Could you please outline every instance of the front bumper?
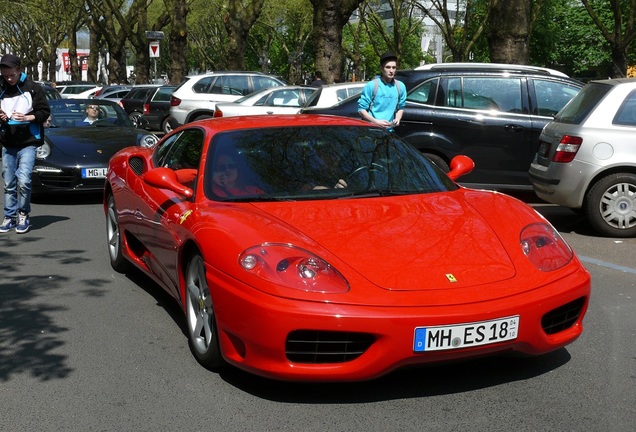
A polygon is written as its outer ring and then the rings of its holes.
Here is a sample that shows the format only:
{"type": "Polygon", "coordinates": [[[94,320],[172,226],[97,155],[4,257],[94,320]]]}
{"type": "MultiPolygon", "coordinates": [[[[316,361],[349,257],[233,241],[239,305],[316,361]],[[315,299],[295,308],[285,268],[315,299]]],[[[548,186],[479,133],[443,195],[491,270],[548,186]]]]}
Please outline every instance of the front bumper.
{"type": "Polygon", "coordinates": [[[49,192],[53,193],[58,192],[78,192],[82,191],[87,192],[102,191],[105,183],[105,178],[82,178],[81,168],[62,168],[38,165],[36,164],[32,173],[32,189],[33,193],[38,193],[49,192]]]}
{"type": "Polygon", "coordinates": [[[590,292],[590,275],[583,267],[552,283],[510,298],[450,307],[395,307],[357,306],[329,303],[298,301],[270,296],[226,277],[208,266],[207,271],[209,286],[214,288],[212,295],[217,321],[221,351],[230,364],[255,374],[275,379],[309,381],[355,381],[372,379],[402,367],[508,352],[538,355],[558,349],[574,341],[582,332],[582,321],[588,305],[590,292]],[[414,351],[414,328],[477,322],[518,315],[520,321],[518,337],[514,340],[479,346],[421,353],[414,351]],[[296,337],[300,332],[318,334],[344,334],[362,351],[359,355],[341,357],[341,361],[325,362],[290,361],[299,357],[297,352],[289,353],[290,339],[296,337]],[[545,331],[547,320],[566,305],[577,305],[578,312],[568,327],[549,334],[545,331]]]}

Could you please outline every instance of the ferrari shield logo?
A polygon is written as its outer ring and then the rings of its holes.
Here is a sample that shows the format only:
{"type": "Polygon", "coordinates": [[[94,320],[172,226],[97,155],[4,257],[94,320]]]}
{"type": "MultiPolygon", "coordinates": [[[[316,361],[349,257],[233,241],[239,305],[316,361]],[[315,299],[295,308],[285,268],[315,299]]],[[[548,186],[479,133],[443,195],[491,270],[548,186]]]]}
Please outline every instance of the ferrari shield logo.
{"type": "Polygon", "coordinates": [[[454,283],[458,282],[457,281],[457,280],[453,274],[447,274],[444,276],[446,276],[449,281],[449,282],[454,283]]]}

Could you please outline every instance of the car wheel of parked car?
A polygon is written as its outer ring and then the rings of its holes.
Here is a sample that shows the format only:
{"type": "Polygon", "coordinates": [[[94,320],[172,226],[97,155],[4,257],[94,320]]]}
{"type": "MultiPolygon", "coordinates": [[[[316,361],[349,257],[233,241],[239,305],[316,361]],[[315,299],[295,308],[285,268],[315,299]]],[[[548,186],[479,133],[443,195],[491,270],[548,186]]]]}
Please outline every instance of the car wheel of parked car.
{"type": "Polygon", "coordinates": [[[168,118],[167,118],[163,120],[161,128],[164,133],[168,133],[172,131],[173,129],[173,128],[168,118]]]}
{"type": "Polygon", "coordinates": [[[441,157],[437,155],[430,153],[423,153],[423,155],[430,159],[435,165],[446,173],[450,172],[450,168],[447,162],[441,157]]]}
{"type": "Polygon", "coordinates": [[[195,117],[190,120],[190,122],[199,121],[199,120],[210,119],[214,117],[211,115],[204,114],[195,117]]]}
{"type": "Polygon", "coordinates": [[[204,260],[200,255],[195,254],[190,259],[187,265],[186,276],[186,314],[189,336],[189,343],[194,356],[203,366],[209,369],[215,369],[223,365],[223,361],[219,346],[217,330],[213,306],[209,288],[206,281],[204,260]]]}
{"type": "Polygon", "coordinates": [[[114,270],[123,274],[131,268],[131,264],[122,254],[122,240],[114,198],[112,195],[108,197],[107,206],[107,235],[108,249],[111,265],[114,270]]]}
{"type": "Polygon", "coordinates": [[[142,118],[142,113],[137,112],[133,112],[129,114],[129,115],[130,120],[132,121],[135,126],[135,127],[139,127],[141,116],[142,118]]]}
{"type": "Polygon", "coordinates": [[[586,214],[591,225],[600,232],[606,235],[614,237],[631,237],[636,236],[636,208],[634,204],[636,199],[636,175],[631,173],[615,173],[602,178],[591,187],[586,197],[586,214]]]}

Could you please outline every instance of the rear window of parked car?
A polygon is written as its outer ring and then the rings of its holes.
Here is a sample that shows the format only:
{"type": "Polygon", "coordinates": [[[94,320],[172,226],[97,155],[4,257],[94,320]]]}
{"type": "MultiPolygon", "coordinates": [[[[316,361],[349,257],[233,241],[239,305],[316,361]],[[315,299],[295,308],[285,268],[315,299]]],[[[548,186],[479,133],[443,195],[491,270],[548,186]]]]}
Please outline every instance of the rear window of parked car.
{"type": "Polygon", "coordinates": [[[584,88],[556,115],[555,120],[562,123],[573,124],[580,124],[593,110],[596,106],[612,88],[611,86],[599,83],[590,83],[584,88]]]}
{"type": "Polygon", "coordinates": [[[636,126],[636,91],[631,91],[627,96],[621,105],[613,121],[613,124],[625,126],[636,126]]]}

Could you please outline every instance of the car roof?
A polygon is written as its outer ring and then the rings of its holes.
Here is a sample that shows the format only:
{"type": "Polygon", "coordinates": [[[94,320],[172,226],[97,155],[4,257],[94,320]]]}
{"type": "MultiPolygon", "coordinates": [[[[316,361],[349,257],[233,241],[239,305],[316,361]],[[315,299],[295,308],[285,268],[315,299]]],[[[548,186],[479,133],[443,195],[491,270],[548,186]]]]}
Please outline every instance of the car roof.
{"type": "Polygon", "coordinates": [[[343,82],[328,84],[322,85],[321,87],[331,88],[332,87],[354,87],[359,85],[362,86],[367,85],[365,84],[369,81],[357,81],[353,82],[343,82]]]}
{"type": "Polygon", "coordinates": [[[536,73],[564,77],[568,77],[568,75],[562,72],[552,69],[543,67],[528,65],[507,64],[495,63],[433,63],[417,67],[413,70],[422,71],[430,70],[433,71],[490,71],[510,71],[536,73]]]}
{"type": "Polygon", "coordinates": [[[257,71],[211,71],[213,72],[208,72],[200,74],[190,75],[186,76],[187,79],[203,77],[209,76],[220,75],[257,75],[271,77],[279,79],[278,77],[272,75],[257,71]]]}
{"type": "Polygon", "coordinates": [[[186,124],[181,127],[192,127],[198,125],[207,125],[214,128],[215,131],[234,130],[259,128],[268,127],[280,127],[329,126],[362,126],[373,127],[373,124],[365,120],[349,117],[344,117],[328,115],[312,114],[302,115],[304,114],[273,114],[271,115],[259,115],[228,117],[224,117],[202,120],[186,124]]]}

